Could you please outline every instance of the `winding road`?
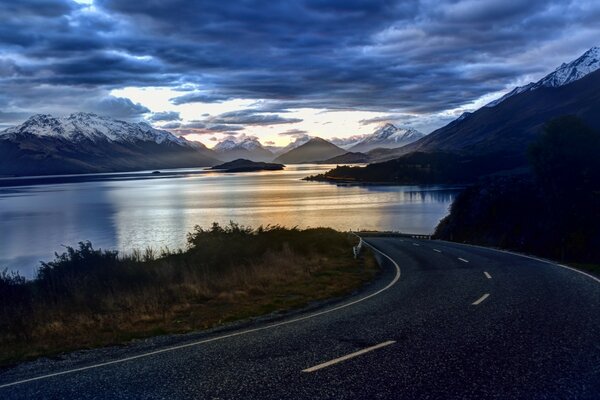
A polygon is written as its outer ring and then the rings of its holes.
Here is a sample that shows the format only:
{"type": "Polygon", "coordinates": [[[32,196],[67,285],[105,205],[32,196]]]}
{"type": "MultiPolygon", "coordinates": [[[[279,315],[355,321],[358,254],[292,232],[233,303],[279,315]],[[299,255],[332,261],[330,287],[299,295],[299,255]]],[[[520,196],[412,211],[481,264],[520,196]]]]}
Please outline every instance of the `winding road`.
{"type": "Polygon", "coordinates": [[[285,398],[476,399],[569,399],[600,399],[600,279],[553,263],[495,250],[446,242],[393,237],[367,237],[364,242],[376,249],[383,271],[377,280],[351,297],[319,309],[308,310],[279,319],[261,320],[189,335],[163,337],[124,346],[74,353],[54,359],[44,359],[0,371],[0,398],[5,399],[281,399],[285,398]]]}

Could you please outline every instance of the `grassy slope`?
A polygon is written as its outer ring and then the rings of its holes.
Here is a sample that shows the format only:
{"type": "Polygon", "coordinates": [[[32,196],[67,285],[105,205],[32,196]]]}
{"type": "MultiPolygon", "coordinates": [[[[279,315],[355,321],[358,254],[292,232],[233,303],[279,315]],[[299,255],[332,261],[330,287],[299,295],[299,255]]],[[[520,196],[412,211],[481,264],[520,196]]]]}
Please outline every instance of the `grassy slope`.
{"type": "Polygon", "coordinates": [[[36,280],[27,282],[17,277],[5,274],[0,281],[0,365],[70,350],[120,343],[132,339],[167,333],[180,333],[209,328],[219,324],[275,311],[300,307],[312,301],[339,296],[349,293],[373,278],[379,269],[371,254],[356,260],[352,257],[351,247],[357,240],[352,236],[329,229],[300,230],[275,227],[253,231],[233,224],[225,229],[216,225],[208,230],[197,229],[189,238],[189,248],[184,252],[155,255],[150,251],[122,257],[113,252],[96,250],[86,243],[60,256],[53,262],[43,265],[36,280]]]}

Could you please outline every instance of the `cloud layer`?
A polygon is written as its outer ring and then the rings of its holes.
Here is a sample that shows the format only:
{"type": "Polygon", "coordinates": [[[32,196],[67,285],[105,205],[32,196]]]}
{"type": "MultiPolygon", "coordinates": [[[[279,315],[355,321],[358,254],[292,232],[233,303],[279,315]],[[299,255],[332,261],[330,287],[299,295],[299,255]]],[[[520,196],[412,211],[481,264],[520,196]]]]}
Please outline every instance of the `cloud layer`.
{"type": "MultiPolygon", "coordinates": [[[[92,7],[66,0],[17,0],[0,4],[0,106],[0,121],[28,112],[68,112],[94,106],[123,118],[137,118],[150,109],[110,96],[110,90],[127,87],[167,87],[186,91],[171,100],[172,104],[217,103],[232,99],[268,100],[282,110],[298,108],[341,110],[369,110],[400,114],[427,114],[452,109],[546,71],[600,43],[600,3],[592,0],[532,0],[527,2],[511,0],[451,0],[445,1],[333,0],[194,2],[181,0],[142,2],[123,0],[95,0],[92,7]]],[[[214,125],[267,125],[287,123],[294,119],[256,111],[245,114],[219,115],[209,122],[214,125]]],[[[178,118],[166,119],[154,113],[153,121],[174,121],[178,118]]]]}

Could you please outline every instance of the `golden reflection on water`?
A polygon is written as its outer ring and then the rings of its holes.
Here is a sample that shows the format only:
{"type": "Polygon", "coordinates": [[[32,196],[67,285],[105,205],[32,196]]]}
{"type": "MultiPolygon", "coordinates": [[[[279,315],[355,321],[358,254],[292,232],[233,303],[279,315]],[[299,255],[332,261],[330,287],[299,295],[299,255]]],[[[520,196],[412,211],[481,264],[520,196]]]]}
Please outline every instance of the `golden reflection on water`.
{"type": "Polygon", "coordinates": [[[418,233],[431,233],[437,223],[446,213],[457,191],[444,187],[354,186],[339,186],[323,183],[301,181],[301,178],[327,169],[332,166],[304,165],[288,167],[285,171],[230,174],[208,173],[183,177],[146,180],[123,180],[35,186],[20,188],[16,194],[7,190],[0,190],[0,226],[2,232],[11,232],[0,244],[0,266],[24,268],[35,260],[48,260],[61,244],[73,245],[82,240],[91,240],[95,246],[125,250],[150,246],[176,248],[185,247],[187,233],[196,225],[207,227],[213,222],[224,224],[233,221],[253,227],[277,224],[287,226],[311,227],[326,226],[344,230],[395,230],[418,233]]]}

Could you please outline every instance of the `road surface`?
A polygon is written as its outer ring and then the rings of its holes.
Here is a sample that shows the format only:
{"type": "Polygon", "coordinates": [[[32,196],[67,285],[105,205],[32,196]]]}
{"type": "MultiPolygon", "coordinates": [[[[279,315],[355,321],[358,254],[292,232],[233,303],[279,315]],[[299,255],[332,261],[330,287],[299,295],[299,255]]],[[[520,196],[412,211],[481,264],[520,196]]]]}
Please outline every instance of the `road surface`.
{"type": "Polygon", "coordinates": [[[554,264],[503,252],[438,241],[378,237],[365,240],[380,251],[383,271],[378,279],[359,293],[325,308],[305,312],[268,322],[256,322],[207,332],[159,338],[124,346],[75,353],[56,359],[28,363],[0,372],[0,399],[224,399],[341,398],[442,399],[458,398],[589,399],[600,398],[600,280],[554,264]]]}

